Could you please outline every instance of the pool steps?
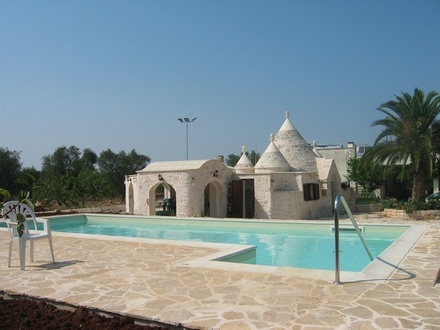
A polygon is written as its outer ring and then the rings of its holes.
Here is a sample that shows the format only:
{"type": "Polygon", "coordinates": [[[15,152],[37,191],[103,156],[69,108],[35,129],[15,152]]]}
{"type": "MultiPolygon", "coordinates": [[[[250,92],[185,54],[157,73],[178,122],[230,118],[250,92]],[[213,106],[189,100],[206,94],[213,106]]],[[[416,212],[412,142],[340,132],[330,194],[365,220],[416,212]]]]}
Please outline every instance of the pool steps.
{"type": "Polygon", "coordinates": [[[357,233],[371,261],[375,260],[364,238],[363,233],[359,227],[344,197],[340,193],[335,197],[334,210],[335,210],[334,214],[334,218],[335,250],[335,279],[334,284],[343,284],[340,280],[340,261],[339,238],[339,234],[341,227],[339,224],[339,208],[340,204],[343,206],[352,223],[354,229],[357,233]]]}
{"type": "MultiPolygon", "coordinates": [[[[356,228],[354,226],[350,225],[339,225],[339,231],[342,232],[356,232],[356,228]]],[[[358,226],[359,230],[365,235],[365,226],[358,226]]],[[[331,230],[333,234],[335,230],[335,226],[333,225],[332,224],[331,229],[331,230]]]]}

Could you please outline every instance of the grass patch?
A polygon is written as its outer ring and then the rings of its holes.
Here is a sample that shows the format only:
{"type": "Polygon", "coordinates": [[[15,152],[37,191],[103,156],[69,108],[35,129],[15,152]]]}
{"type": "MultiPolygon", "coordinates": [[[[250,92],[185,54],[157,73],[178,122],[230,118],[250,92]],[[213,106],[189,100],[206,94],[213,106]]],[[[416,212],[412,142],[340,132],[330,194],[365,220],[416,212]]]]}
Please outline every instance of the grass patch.
{"type": "Polygon", "coordinates": [[[378,203],[376,199],[369,197],[364,197],[362,198],[357,198],[357,204],[360,205],[367,205],[374,204],[378,203]]]}

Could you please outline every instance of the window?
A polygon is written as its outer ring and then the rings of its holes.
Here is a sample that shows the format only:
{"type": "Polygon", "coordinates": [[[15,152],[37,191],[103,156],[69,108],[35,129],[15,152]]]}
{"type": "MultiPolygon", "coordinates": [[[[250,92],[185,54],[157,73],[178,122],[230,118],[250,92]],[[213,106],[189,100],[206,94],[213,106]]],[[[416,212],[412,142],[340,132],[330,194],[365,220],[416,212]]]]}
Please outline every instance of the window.
{"type": "Polygon", "coordinates": [[[319,184],[308,183],[303,185],[304,200],[307,201],[313,200],[317,200],[320,198],[319,193],[319,184]]]}

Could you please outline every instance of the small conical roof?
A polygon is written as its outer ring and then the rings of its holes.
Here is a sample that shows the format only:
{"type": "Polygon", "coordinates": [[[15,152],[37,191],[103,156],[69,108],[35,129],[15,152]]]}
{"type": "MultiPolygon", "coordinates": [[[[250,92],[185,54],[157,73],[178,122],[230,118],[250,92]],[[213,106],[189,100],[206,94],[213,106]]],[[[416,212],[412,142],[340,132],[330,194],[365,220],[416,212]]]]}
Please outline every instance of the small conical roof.
{"type": "Polygon", "coordinates": [[[271,133],[270,138],[271,142],[255,166],[256,172],[279,171],[290,171],[290,165],[277,147],[274,142],[274,137],[271,133]]]}
{"type": "Polygon", "coordinates": [[[244,145],[242,147],[242,154],[240,158],[235,167],[236,168],[244,168],[253,167],[253,165],[251,161],[249,159],[246,154],[246,149],[244,145]]]}
{"type": "Polygon", "coordinates": [[[254,167],[252,163],[249,159],[246,154],[246,149],[244,145],[242,147],[242,154],[239,160],[235,166],[234,169],[235,173],[239,174],[250,173],[254,173],[254,167]]]}
{"type": "Polygon", "coordinates": [[[298,131],[293,125],[290,120],[290,115],[288,111],[285,112],[286,119],[275,137],[274,141],[279,150],[283,155],[294,171],[316,172],[317,171],[315,155],[313,151],[298,131]]]}

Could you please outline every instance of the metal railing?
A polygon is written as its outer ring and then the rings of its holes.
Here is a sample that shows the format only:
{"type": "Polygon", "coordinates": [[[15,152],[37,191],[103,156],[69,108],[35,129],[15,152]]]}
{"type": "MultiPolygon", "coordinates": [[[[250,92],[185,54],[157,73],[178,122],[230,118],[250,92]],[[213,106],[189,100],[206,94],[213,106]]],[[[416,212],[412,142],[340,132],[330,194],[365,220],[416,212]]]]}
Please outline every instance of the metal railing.
{"type": "Polygon", "coordinates": [[[357,223],[354,218],[352,213],[344,197],[340,194],[338,194],[335,199],[334,208],[335,211],[334,216],[334,223],[335,245],[335,279],[334,284],[343,284],[340,280],[340,260],[339,237],[339,205],[342,204],[354,227],[371,261],[374,259],[374,258],[370,251],[362,233],[357,223]]]}

